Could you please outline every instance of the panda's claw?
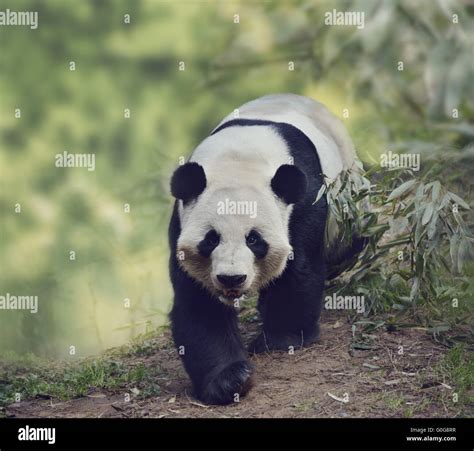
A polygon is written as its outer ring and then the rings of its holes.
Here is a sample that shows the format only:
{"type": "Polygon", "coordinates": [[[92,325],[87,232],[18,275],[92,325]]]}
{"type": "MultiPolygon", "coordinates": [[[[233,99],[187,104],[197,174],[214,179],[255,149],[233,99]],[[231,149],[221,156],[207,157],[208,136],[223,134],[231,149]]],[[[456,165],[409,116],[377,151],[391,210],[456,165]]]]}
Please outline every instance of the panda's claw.
{"type": "Polygon", "coordinates": [[[220,405],[229,404],[233,402],[239,402],[241,396],[244,396],[249,391],[253,384],[252,375],[253,367],[248,361],[237,361],[228,366],[209,382],[201,393],[196,393],[196,397],[207,404],[220,405]]]}

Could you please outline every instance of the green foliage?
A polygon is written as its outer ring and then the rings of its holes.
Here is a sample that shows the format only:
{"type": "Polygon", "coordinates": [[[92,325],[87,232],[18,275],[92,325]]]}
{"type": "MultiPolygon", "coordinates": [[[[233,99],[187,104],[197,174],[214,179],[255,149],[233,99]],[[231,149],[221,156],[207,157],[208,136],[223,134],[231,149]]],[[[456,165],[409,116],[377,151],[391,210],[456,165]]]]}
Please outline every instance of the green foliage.
{"type": "Polygon", "coordinates": [[[388,170],[375,166],[364,174],[348,171],[327,185],[328,205],[338,224],[338,239],[341,243],[354,233],[367,239],[367,246],[359,256],[352,270],[335,283],[336,289],[344,292],[362,294],[371,301],[365,314],[392,311],[407,314],[417,322],[426,325],[437,339],[454,326],[469,324],[474,311],[472,281],[469,277],[472,272],[472,266],[466,267],[473,255],[472,245],[474,239],[466,220],[471,208],[463,199],[450,191],[437,180],[426,181],[427,175],[417,175],[408,169],[388,170]],[[373,185],[368,181],[375,173],[379,178],[373,185]]]}

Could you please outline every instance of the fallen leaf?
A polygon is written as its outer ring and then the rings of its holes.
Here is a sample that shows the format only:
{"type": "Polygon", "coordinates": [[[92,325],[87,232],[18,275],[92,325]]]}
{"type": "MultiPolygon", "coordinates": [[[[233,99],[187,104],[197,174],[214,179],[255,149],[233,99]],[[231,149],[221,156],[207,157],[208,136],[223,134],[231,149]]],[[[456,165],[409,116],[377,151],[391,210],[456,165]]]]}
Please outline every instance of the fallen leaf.
{"type": "Polygon", "coordinates": [[[328,396],[335,400],[339,402],[346,403],[348,402],[348,400],[341,398],[338,397],[328,392],[327,391],[328,396]]]}
{"type": "Polygon", "coordinates": [[[372,369],[380,369],[380,367],[376,365],[374,365],[367,363],[363,363],[363,367],[366,367],[372,369]]]}
{"type": "Polygon", "coordinates": [[[197,402],[191,401],[189,401],[190,404],[198,406],[204,408],[209,408],[209,406],[207,405],[202,404],[197,402]]]}

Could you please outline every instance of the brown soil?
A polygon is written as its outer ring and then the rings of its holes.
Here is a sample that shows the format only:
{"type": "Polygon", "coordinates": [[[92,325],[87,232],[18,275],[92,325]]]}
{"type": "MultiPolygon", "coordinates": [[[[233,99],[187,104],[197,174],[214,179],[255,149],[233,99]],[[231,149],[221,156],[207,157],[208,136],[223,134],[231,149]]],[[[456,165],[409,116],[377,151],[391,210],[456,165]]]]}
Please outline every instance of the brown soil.
{"type": "MultiPolygon", "coordinates": [[[[126,391],[92,391],[88,396],[65,401],[50,399],[35,399],[13,404],[6,408],[6,415],[11,417],[253,417],[451,417],[465,414],[452,400],[453,388],[435,371],[436,364],[446,349],[431,340],[424,330],[406,329],[390,333],[381,329],[372,333],[370,349],[354,349],[351,327],[341,315],[327,315],[323,322],[321,342],[303,350],[296,350],[294,354],[275,352],[251,357],[255,367],[255,385],[246,397],[231,406],[206,406],[191,397],[190,382],[174,350],[168,332],[156,339],[156,353],[150,356],[129,358],[149,366],[159,365],[161,370],[156,382],[161,386],[160,396],[139,400],[132,395],[131,401],[125,402],[126,391]],[[399,346],[403,346],[403,354],[399,354],[399,346]]],[[[256,335],[257,325],[246,323],[244,337],[247,342],[256,335]]]]}

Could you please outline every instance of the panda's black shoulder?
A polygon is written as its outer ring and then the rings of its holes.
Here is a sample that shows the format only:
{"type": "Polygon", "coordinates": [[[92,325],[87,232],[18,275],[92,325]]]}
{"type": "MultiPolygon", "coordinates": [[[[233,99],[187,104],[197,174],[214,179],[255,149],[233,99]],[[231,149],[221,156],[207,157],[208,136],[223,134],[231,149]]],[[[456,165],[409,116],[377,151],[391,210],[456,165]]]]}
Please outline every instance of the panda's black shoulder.
{"type": "Polygon", "coordinates": [[[310,171],[311,174],[320,174],[322,172],[317,150],[311,140],[300,130],[291,124],[277,122],[272,126],[284,140],[296,165],[305,172],[310,171]]]}

